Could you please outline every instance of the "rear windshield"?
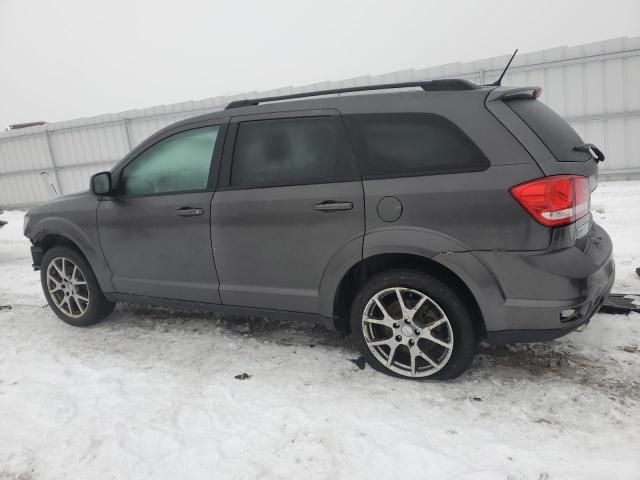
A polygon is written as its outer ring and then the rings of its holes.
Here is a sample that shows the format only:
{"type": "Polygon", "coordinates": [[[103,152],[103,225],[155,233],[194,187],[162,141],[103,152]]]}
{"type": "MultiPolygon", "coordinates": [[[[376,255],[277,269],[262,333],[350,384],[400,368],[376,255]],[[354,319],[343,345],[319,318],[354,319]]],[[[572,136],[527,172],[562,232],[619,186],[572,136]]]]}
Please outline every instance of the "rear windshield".
{"type": "Polygon", "coordinates": [[[583,162],[592,158],[588,152],[575,151],[572,149],[585,143],[578,134],[564,119],[543,103],[534,99],[512,99],[505,102],[536,134],[552,153],[558,161],[566,161],[583,162]]]}

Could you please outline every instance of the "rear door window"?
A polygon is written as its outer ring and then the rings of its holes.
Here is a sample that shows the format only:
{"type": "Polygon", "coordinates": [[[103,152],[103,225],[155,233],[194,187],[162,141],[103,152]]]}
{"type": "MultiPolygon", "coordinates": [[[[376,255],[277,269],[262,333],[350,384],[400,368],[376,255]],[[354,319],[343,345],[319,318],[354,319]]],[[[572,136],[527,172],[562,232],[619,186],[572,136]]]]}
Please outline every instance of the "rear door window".
{"type": "Polygon", "coordinates": [[[232,187],[245,187],[249,188],[324,183],[356,179],[358,175],[351,161],[351,155],[344,128],[337,116],[305,117],[239,122],[232,162],[230,183],[232,187]]]}
{"type": "Polygon", "coordinates": [[[365,178],[369,178],[429,175],[483,170],[489,167],[489,161],[469,137],[459,128],[449,120],[439,115],[426,113],[392,113],[390,114],[357,114],[344,116],[348,131],[354,146],[359,166],[365,178]]]}
{"type": "Polygon", "coordinates": [[[542,102],[534,99],[514,99],[504,101],[533,131],[547,147],[558,161],[565,161],[582,162],[592,159],[591,154],[587,152],[574,151],[573,148],[585,144],[578,134],[563,118],[542,102]]]}

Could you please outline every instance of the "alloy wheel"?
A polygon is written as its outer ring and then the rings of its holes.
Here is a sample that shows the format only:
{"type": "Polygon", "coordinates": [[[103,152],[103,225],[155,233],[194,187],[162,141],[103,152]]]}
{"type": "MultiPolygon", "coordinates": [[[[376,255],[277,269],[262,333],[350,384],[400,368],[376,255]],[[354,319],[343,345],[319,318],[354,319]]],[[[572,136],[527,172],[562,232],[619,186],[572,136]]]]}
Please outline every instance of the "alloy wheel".
{"type": "Polygon", "coordinates": [[[75,318],[83,317],[89,306],[89,292],[86,280],[83,273],[79,267],[68,258],[60,257],[53,258],[47,268],[47,286],[48,292],[54,304],[61,312],[70,317],[75,318]]]}
{"type": "Polygon", "coordinates": [[[366,344],[372,354],[390,370],[402,376],[418,378],[432,375],[443,368],[449,360],[453,351],[454,339],[451,323],[441,307],[432,299],[419,291],[403,287],[392,287],[380,291],[371,297],[364,309],[362,320],[362,328],[366,344]]]}

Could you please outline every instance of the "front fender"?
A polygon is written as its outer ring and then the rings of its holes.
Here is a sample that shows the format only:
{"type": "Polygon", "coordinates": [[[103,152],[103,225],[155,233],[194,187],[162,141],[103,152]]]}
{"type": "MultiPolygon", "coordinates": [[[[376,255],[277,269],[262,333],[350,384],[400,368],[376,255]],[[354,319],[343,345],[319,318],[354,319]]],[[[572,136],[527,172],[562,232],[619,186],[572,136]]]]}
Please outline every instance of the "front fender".
{"type": "Polygon", "coordinates": [[[75,244],[90,264],[103,292],[109,292],[114,291],[111,281],[111,273],[100,248],[97,227],[95,221],[95,212],[91,215],[80,214],[76,212],[71,212],[71,219],[57,215],[49,215],[43,216],[35,215],[30,218],[24,233],[36,244],[40,242],[48,235],[58,235],[66,238],[75,244]]]}

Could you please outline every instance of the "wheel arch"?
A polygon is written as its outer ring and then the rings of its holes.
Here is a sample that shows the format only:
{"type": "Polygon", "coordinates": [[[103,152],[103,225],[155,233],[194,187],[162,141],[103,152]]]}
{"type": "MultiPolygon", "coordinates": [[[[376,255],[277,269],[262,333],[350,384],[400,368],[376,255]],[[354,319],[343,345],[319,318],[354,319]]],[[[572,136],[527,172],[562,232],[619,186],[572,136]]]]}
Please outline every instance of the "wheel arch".
{"type": "Polygon", "coordinates": [[[86,260],[86,256],[80,247],[74,241],[67,237],[63,235],[56,233],[48,233],[35,243],[35,245],[41,248],[43,255],[49,250],[54,247],[59,246],[64,246],[72,249],[83,255],[86,260]]]}
{"type": "Polygon", "coordinates": [[[34,246],[42,248],[42,255],[55,246],[65,246],[73,249],[81,254],[89,264],[93,271],[103,292],[108,292],[113,291],[111,280],[111,273],[102,254],[99,244],[93,245],[98,242],[97,231],[95,237],[91,238],[79,227],[70,221],[63,219],[48,218],[43,220],[36,225],[34,229],[34,233],[31,238],[34,246]]]}
{"type": "Polygon", "coordinates": [[[422,272],[433,275],[454,289],[462,296],[465,303],[471,308],[477,335],[480,338],[486,336],[486,329],[483,312],[474,294],[467,284],[458,275],[441,263],[431,258],[412,253],[382,253],[362,259],[351,266],[342,277],[336,289],[332,301],[334,325],[337,330],[349,333],[349,318],[352,300],[359,289],[369,277],[383,271],[401,268],[405,268],[422,272]]]}

